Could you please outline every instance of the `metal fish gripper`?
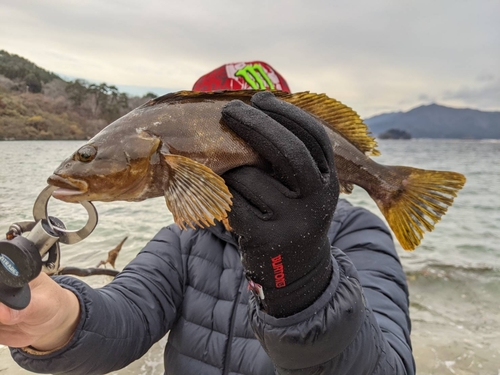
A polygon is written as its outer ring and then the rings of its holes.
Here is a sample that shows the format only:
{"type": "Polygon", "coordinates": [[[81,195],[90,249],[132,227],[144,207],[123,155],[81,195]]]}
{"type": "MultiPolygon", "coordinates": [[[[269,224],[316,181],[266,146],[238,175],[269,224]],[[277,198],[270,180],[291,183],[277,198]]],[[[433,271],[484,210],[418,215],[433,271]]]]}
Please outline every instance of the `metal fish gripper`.
{"type": "Polygon", "coordinates": [[[74,244],[88,237],[96,227],[98,222],[97,210],[91,202],[85,201],[79,202],[88,212],[88,221],[81,229],[73,231],[67,230],[63,222],[55,217],[49,216],[47,210],[49,201],[56,187],[48,186],[40,192],[33,206],[33,221],[25,221],[13,223],[8,230],[5,240],[0,240],[0,301],[11,308],[20,310],[25,308],[30,303],[31,295],[28,283],[35,278],[42,272],[51,275],[56,274],[60,266],[60,243],[69,244],[74,244]]]}

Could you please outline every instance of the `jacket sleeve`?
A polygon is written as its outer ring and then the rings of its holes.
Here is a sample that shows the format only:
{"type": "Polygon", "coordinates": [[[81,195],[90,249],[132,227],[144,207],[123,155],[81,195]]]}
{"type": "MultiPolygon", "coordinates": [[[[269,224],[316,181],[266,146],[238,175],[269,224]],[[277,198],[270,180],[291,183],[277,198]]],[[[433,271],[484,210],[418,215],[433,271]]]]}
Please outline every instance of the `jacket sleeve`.
{"type": "Polygon", "coordinates": [[[273,362],[279,374],[355,374],[414,375],[415,369],[410,340],[410,324],[408,308],[408,291],[405,277],[389,231],[383,222],[375,215],[361,208],[355,208],[345,201],[340,201],[329,234],[332,245],[333,276],[330,283],[322,296],[306,309],[292,316],[277,319],[264,313],[252,297],[250,304],[250,317],[254,332],[273,362]]]}
{"type": "Polygon", "coordinates": [[[101,374],[110,372],[124,367],[145,354],[151,346],[165,335],[175,321],[183,296],[183,268],[178,235],[170,228],[165,228],[156,235],[137,256],[111,283],[100,289],[94,289],[76,278],[64,276],[55,278],[62,286],[73,291],[80,301],[81,311],[80,321],[74,336],[66,346],[54,352],[44,355],[33,355],[21,349],[11,349],[14,360],[22,367],[34,372],[60,374],[101,374]]]}

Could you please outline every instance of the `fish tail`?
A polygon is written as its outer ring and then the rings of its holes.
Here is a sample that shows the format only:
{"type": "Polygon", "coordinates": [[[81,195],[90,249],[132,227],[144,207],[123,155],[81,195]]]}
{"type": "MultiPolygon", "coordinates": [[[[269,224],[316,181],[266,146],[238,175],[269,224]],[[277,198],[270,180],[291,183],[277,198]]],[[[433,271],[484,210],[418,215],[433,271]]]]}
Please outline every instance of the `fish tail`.
{"type": "Polygon", "coordinates": [[[405,250],[414,250],[420,243],[425,231],[430,232],[452,204],[459,190],[464,186],[466,179],[464,175],[455,172],[424,170],[416,168],[399,166],[389,167],[392,176],[399,176],[398,188],[383,196],[376,192],[377,197],[372,196],[381,210],[398,241],[405,250]]]}

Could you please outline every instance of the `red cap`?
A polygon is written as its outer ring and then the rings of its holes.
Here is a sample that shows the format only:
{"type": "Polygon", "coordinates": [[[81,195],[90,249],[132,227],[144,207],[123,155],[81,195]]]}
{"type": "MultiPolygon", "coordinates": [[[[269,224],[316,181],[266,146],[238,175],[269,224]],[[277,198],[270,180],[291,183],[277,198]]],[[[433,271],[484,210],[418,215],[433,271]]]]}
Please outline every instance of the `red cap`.
{"type": "Polygon", "coordinates": [[[282,76],[268,64],[260,61],[254,61],[252,62],[242,62],[226,64],[199,78],[193,87],[193,91],[237,90],[253,89],[270,90],[278,90],[290,92],[289,86],[282,76]]]}

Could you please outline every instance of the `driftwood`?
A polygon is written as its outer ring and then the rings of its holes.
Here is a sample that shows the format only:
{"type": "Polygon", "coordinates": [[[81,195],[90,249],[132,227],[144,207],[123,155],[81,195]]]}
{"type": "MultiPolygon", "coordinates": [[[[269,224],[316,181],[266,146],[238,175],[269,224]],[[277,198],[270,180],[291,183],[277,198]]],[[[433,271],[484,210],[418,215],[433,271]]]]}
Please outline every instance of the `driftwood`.
{"type": "Polygon", "coordinates": [[[115,277],[121,271],[115,270],[115,263],[121,249],[124,243],[128,237],[125,237],[117,246],[108,252],[108,258],[99,262],[99,263],[96,267],[84,268],[69,266],[62,267],[54,274],[61,275],[72,275],[84,277],[98,275],[105,275],[115,277]],[[112,269],[104,268],[100,268],[100,266],[104,265],[109,264],[114,268],[112,269]]]}
{"type": "Polygon", "coordinates": [[[83,268],[68,266],[62,267],[58,270],[57,275],[72,275],[85,277],[87,276],[102,275],[106,275],[114,277],[121,271],[115,269],[97,268],[83,268]]]}
{"type": "Polygon", "coordinates": [[[98,268],[102,265],[105,265],[109,263],[114,269],[115,267],[115,262],[122,247],[124,243],[127,239],[129,237],[125,237],[116,247],[108,252],[108,257],[105,261],[103,260],[102,259],[96,267],[98,268]]]}

